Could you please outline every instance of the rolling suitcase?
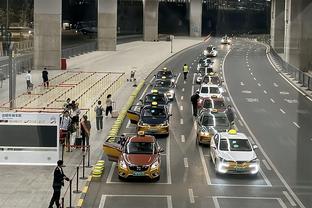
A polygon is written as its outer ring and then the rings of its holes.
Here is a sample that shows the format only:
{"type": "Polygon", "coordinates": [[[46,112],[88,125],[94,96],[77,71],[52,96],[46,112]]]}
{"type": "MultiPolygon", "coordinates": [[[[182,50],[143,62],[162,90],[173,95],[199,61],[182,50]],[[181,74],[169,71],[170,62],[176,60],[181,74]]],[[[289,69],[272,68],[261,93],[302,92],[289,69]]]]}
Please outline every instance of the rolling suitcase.
{"type": "Polygon", "coordinates": [[[112,118],[116,118],[120,115],[119,114],[118,110],[116,110],[116,104],[114,101],[112,107],[113,108],[112,112],[112,116],[111,114],[112,118]]]}

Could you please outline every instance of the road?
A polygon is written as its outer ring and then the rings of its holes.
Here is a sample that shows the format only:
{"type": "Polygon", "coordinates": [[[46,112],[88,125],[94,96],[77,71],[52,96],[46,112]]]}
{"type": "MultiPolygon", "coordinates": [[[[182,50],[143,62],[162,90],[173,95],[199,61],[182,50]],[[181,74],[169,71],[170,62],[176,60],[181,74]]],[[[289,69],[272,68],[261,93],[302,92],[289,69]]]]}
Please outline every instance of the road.
{"type": "MultiPolygon", "coordinates": [[[[220,38],[211,38],[208,43],[203,43],[188,49],[172,57],[158,67],[159,70],[165,66],[180,74],[183,64],[187,63],[192,67],[186,82],[182,80],[182,74],[177,81],[176,100],[171,103],[169,107],[173,115],[170,121],[170,135],[166,138],[158,138],[159,143],[165,150],[162,159],[161,179],[157,182],[139,181],[120,181],[115,170],[115,163],[107,162],[105,173],[101,179],[94,179],[91,183],[84,202],[83,207],[115,208],[122,207],[134,208],[145,207],[175,207],[179,208],[188,207],[243,208],[261,208],[312,207],[312,172],[311,165],[312,131],[310,130],[312,121],[311,101],[298,92],[277,73],[267,59],[265,46],[258,43],[240,39],[234,40],[234,44],[230,46],[220,46],[220,38]],[[200,86],[193,83],[195,76],[194,71],[203,50],[209,43],[217,46],[219,52],[218,57],[214,59],[214,69],[224,75],[225,101],[229,104],[233,105],[237,116],[236,125],[240,131],[248,135],[251,141],[260,147],[256,150],[261,163],[261,169],[258,175],[254,177],[236,175],[222,176],[215,175],[209,156],[209,146],[196,146],[195,137],[195,120],[192,115],[190,101],[190,96],[200,86]]],[[[135,133],[136,128],[126,120],[121,131],[125,133],[135,133]]],[[[154,78],[152,73],[146,80],[150,81],[154,78]]],[[[143,93],[149,90],[151,86],[147,85],[143,93]]]]}

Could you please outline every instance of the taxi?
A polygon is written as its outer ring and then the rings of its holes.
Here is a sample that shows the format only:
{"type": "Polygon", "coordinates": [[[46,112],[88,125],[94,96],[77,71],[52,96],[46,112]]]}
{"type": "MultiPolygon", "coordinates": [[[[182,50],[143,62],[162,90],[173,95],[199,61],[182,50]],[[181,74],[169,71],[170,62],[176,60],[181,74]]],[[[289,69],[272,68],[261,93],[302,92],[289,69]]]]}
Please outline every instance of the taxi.
{"type": "Polygon", "coordinates": [[[223,97],[222,92],[223,94],[223,90],[222,87],[219,86],[214,84],[202,84],[199,90],[199,96],[202,98],[208,98],[206,97],[213,98],[221,98],[223,97]]]}
{"type": "Polygon", "coordinates": [[[232,40],[226,35],[224,36],[223,36],[221,40],[221,44],[231,44],[232,40]]]}
{"type": "Polygon", "coordinates": [[[196,141],[199,144],[210,144],[211,139],[216,133],[220,132],[224,132],[230,129],[230,123],[225,113],[223,112],[218,112],[217,110],[213,109],[210,111],[201,111],[196,121],[197,128],[196,141]]]}
{"type": "Polygon", "coordinates": [[[222,85],[222,81],[218,75],[218,74],[214,72],[210,72],[210,73],[202,77],[202,81],[201,83],[209,84],[207,83],[209,83],[221,86],[222,85]]]}
{"type": "Polygon", "coordinates": [[[216,57],[218,53],[218,52],[214,46],[211,45],[207,47],[208,48],[204,50],[203,55],[207,57],[216,57]]]}
{"type": "Polygon", "coordinates": [[[159,93],[163,93],[167,96],[170,101],[174,100],[175,96],[175,85],[172,81],[167,79],[166,77],[162,77],[161,79],[157,79],[153,82],[152,86],[153,90],[157,90],[159,93]]]}
{"type": "Polygon", "coordinates": [[[169,117],[173,115],[169,114],[168,107],[165,105],[160,105],[159,106],[157,102],[152,102],[152,104],[150,105],[145,106],[141,108],[140,112],[129,109],[127,112],[127,116],[131,123],[136,124],[137,124],[137,131],[144,131],[146,135],[147,134],[158,135],[165,135],[165,136],[169,135],[169,117]]]}
{"type": "Polygon", "coordinates": [[[215,167],[215,172],[218,174],[248,174],[255,175],[258,173],[260,166],[260,162],[254,150],[258,147],[256,145],[252,146],[246,135],[242,133],[238,133],[235,129],[232,129],[227,132],[217,133],[212,139],[210,144],[211,150],[210,149],[211,158],[215,167]]]}
{"type": "Polygon", "coordinates": [[[169,79],[173,84],[175,81],[175,79],[176,77],[172,71],[167,69],[167,67],[162,68],[164,69],[158,71],[155,76],[156,79],[169,79]]]}
{"type": "Polygon", "coordinates": [[[109,138],[104,142],[103,147],[104,154],[108,157],[109,160],[117,163],[118,175],[120,179],[124,179],[132,177],[149,177],[147,178],[158,180],[160,176],[161,158],[160,153],[164,151],[160,146],[156,140],[154,136],[146,135],[142,132],[139,132],[138,135],[126,138],[124,143],[119,142],[120,137],[109,138]]]}
{"type": "Polygon", "coordinates": [[[198,101],[197,106],[198,112],[210,110],[214,110],[220,112],[225,112],[226,108],[224,98],[212,98],[206,97],[208,98],[200,98],[198,101]]]}
{"type": "Polygon", "coordinates": [[[159,106],[160,105],[167,105],[169,102],[169,100],[167,96],[163,93],[158,92],[158,90],[155,90],[155,89],[150,92],[152,93],[147,93],[142,100],[139,101],[143,104],[143,106],[147,105],[151,105],[153,101],[154,102],[157,102],[159,106]]]}

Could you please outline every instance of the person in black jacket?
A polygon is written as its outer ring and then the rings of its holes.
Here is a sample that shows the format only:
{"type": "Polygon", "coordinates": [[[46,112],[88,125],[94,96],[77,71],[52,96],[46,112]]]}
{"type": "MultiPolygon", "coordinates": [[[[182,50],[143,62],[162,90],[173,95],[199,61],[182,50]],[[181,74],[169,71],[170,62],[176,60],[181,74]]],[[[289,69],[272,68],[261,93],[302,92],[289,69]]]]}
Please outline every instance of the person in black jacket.
{"type": "Polygon", "coordinates": [[[191,96],[191,101],[193,108],[193,116],[195,116],[196,118],[197,114],[197,107],[198,99],[200,98],[199,94],[199,90],[198,92],[197,90],[195,94],[191,96]]]}
{"type": "Polygon", "coordinates": [[[53,184],[52,186],[54,191],[53,194],[53,195],[50,201],[49,208],[53,208],[53,204],[55,203],[57,207],[58,208],[60,208],[60,202],[59,204],[60,199],[61,191],[62,186],[64,186],[64,179],[67,181],[69,181],[69,179],[64,173],[62,168],[63,164],[63,162],[62,160],[58,160],[57,162],[57,166],[54,171],[54,175],[53,184]]]}
{"type": "Polygon", "coordinates": [[[235,115],[231,105],[228,105],[226,110],[225,111],[226,114],[231,125],[231,129],[234,125],[235,115]]]}
{"type": "Polygon", "coordinates": [[[47,88],[49,87],[49,83],[48,74],[47,68],[44,68],[43,72],[42,70],[42,74],[43,84],[46,89],[47,88]]]}

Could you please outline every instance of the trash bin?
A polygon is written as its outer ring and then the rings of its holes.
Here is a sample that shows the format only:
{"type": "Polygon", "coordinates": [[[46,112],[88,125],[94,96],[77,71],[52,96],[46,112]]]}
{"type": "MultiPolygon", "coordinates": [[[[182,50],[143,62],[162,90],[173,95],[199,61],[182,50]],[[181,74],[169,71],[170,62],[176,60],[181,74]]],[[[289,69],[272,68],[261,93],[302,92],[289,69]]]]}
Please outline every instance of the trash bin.
{"type": "Polygon", "coordinates": [[[67,65],[66,58],[61,58],[61,70],[66,70],[67,69],[67,65]]]}

